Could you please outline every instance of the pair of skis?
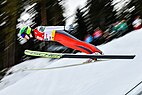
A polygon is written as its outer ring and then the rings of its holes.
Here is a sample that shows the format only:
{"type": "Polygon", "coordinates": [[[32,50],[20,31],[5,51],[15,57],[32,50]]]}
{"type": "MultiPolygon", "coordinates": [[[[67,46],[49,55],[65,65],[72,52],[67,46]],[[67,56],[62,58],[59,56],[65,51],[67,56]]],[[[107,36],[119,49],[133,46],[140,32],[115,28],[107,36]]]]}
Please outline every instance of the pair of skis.
{"type": "MultiPolygon", "coordinates": [[[[82,55],[72,54],[58,53],[44,52],[38,51],[26,50],[23,52],[27,55],[41,57],[52,58],[56,59],[65,58],[83,58],[96,59],[100,59],[100,60],[98,60],[95,62],[99,61],[103,61],[105,60],[101,60],[102,59],[132,59],[136,56],[134,55],[98,55],[86,54],[82,55]]],[[[73,67],[82,65],[87,64],[95,61],[91,60],[93,61],[88,61],[88,60],[86,61],[85,62],[76,64],[68,65],[53,67],[45,68],[41,68],[29,69],[27,69],[31,71],[32,69],[32,71],[39,70],[45,70],[56,69],[69,67],[73,67]]]]}
{"type": "Polygon", "coordinates": [[[44,52],[39,51],[26,50],[23,52],[27,55],[34,56],[42,57],[53,58],[59,59],[62,58],[84,58],[99,59],[132,59],[136,56],[134,55],[98,55],[86,54],[82,55],[72,54],[67,53],[69,54],[63,53],[58,53],[44,52]]]}

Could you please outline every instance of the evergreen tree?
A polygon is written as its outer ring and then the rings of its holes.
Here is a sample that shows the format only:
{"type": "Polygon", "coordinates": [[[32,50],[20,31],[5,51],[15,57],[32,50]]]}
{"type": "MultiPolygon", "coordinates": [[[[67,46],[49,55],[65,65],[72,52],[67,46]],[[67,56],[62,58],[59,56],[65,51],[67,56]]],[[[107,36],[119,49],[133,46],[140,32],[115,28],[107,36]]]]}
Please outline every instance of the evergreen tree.
{"type": "Polygon", "coordinates": [[[132,12],[134,16],[138,15],[142,16],[142,0],[131,0],[131,1],[128,6],[130,8],[135,9],[133,10],[132,11],[132,12]]]}
{"type": "Polygon", "coordinates": [[[76,14],[76,20],[77,26],[76,33],[74,34],[72,34],[78,38],[78,39],[83,40],[84,40],[85,36],[88,34],[87,27],[86,25],[84,15],[83,17],[84,12],[80,12],[82,11],[78,8],[76,14]]]}
{"type": "Polygon", "coordinates": [[[91,18],[90,18],[93,24],[94,29],[97,27],[99,27],[103,30],[105,30],[108,25],[114,22],[115,22],[115,17],[116,19],[115,15],[115,11],[113,11],[113,5],[111,4],[112,2],[112,0],[104,0],[106,1],[102,0],[89,0],[87,1],[87,5],[89,8],[89,13],[91,18]]]}
{"type": "Polygon", "coordinates": [[[63,14],[63,9],[64,9],[62,5],[58,4],[62,1],[56,0],[46,0],[45,4],[46,2],[46,10],[47,20],[47,24],[48,26],[55,25],[65,25],[65,22],[62,20],[64,19],[63,14]]]}
{"type": "Polygon", "coordinates": [[[16,30],[15,26],[16,27],[17,11],[19,7],[18,5],[18,1],[16,0],[11,1],[7,0],[1,0],[0,10],[1,14],[0,19],[1,19],[0,24],[1,33],[0,34],[1,35],[0,39],[1,43],[0,45],[1,51],[0,56],[1,60],[0,58],[1,64],[0,69],[6,68],[7,66],[7,68],[15,64],[15,47],[16,43],[15,45],[16,38],[15,40],[16,36],[16,30]]]}

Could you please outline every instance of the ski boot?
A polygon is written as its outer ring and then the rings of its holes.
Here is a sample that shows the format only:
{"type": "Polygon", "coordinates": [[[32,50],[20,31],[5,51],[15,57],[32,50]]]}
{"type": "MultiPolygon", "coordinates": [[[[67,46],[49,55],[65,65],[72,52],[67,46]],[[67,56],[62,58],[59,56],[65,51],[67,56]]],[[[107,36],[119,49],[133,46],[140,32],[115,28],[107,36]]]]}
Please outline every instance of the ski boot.
{"type": "MultiPolygon", "coordinates": [[[[83,63],[85,64],[97,61],[97,58],[89,58],[88,60],[83,63]]],[[[96,52],[91,55],[95,55],[93,54],[97,55],[103,55],[103,53],[96,52]]]]}

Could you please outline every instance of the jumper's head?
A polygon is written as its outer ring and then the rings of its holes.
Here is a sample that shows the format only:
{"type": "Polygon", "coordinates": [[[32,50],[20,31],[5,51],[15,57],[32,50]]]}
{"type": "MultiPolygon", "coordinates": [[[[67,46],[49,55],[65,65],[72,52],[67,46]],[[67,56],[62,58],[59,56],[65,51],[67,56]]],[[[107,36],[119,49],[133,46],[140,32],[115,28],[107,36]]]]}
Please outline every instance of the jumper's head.
{"type": "Polygon", "coordinates": [[[17,36],[18,36],[17,40],[19,40],[19,43],[22,44],[26,43],[29,39],[33,37],[31,31],[32,33],[32,29],[28,26],[25,26],[21,28],[17,36]]]}
{"type": "Polygon", "coordinates": [[[24,39],[26,35],[28,36],[32,35],[31,34],[32,29],[28,26],[25,26],[21,28],[19,33],[21,37],[22,36],[24,39]]]}

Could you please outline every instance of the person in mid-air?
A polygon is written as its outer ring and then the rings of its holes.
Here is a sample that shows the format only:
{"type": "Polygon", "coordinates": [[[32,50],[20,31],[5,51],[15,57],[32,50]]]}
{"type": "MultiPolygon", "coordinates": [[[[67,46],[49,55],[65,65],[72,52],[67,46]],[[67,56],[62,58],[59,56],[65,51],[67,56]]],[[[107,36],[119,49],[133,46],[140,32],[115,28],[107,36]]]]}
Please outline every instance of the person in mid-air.
{"type": "Polygon", "coordinates": [[[32,30],[29,26],[25,26],[21,28],[19,32],[19,35],[23,38],[27,40],[29,40],[31,38],[35,38],[41,41],[54,41],[58,42],[63,45],[69,48],[83,52],[87,54],[99,53],[102,54],[102,51],[98,49],[98,48],[93,45],[80,40],[74,37],[68,33],[63,30],[59,29],[61,27],[57,26],[39,26],[32,30]]]}

